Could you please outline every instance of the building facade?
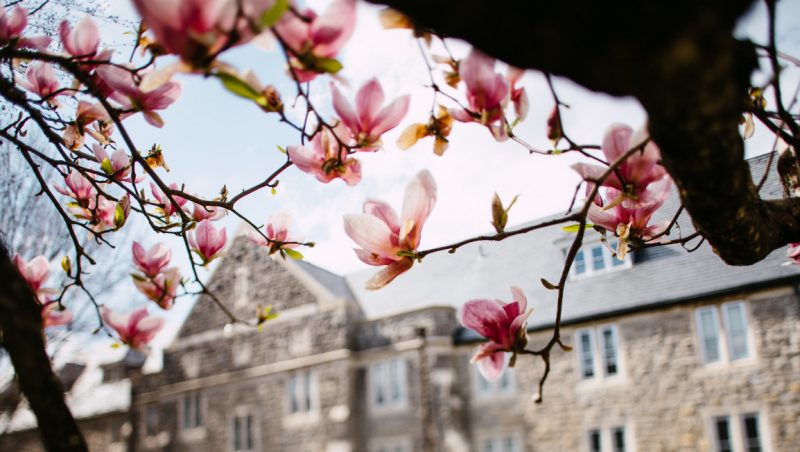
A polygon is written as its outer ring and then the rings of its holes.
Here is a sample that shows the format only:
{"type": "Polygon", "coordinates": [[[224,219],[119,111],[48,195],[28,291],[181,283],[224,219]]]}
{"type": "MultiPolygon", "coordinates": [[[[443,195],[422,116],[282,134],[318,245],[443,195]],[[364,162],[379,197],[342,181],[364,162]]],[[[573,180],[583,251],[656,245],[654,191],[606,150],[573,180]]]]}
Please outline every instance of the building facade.
{"type": "MultiPolygon", "coordinates": [[[[143,373],[133,358],[93,370],[94,385],[76,379],[75,386],[127,397],[105,410],[87,410],[81,421],[94,450],[127,451],[257,452],[262,451],[385,452],[438,451],[490,452],[557,451],[600,452],[698,451],[719,452],[796,452],[800,446],[800,271],[782,264],[782,251],[748,268],[727,267],[705,246],[692,253],[663,247],[643,250],[624,261],[615,261],[598,237],[588,237],[576,262],[566,292],[561,337],[574,348],[570,352],[554,349],[542,404],[532,403],[544,367],[541,360],[523,356],[495,382],[486,382],[468,361],[482,338],[458,325],[458,307],[472,297],[508,299],[508,286],[521,285],[535,311],[529,321],[529,348],[543,345],[551,338],[555,294],[540,285],[539,277],[556,280],[572,237],[557,229],[530,237],[517,237],[489,247],[470,245],[452,255],[432,256],[380,292],[362,290],[368,272],[341,277],[304,262],[272,260],[239,237],[210,280],[209,287],[237,317],[252,319],[267,306],[280,314],[259,330],[233,325],[210,298],[200,297],[172,345],[164,351],[162,370],[143,373]]],[[[34,430],[14,403],[5,402],[6,432],[0,436],[0,450],[41,450],[34,430]]]]}

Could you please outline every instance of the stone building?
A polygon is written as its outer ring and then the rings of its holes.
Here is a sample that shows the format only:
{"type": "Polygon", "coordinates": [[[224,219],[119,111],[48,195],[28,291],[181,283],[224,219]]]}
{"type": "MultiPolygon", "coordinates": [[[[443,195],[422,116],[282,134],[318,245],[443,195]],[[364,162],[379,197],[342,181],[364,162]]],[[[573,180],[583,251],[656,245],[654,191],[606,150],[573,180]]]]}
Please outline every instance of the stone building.
{"type": "MultiPolygon", "coordinates": [[[[680,248],[649,248],[617,262],[595,234],[587,236],[566,289],[561,335],[574,351],[554,349],[542,404],[531,402],[544,367],[541,361],[525,355],[495,383],[483,380],[468,360],[482,338],[458,325],[457,314],[461,304],[472,298],[510,299],[509,285],[521,286],[535,310],[528,323],[531,349],[543,345],[551,338],[556,305],[554,292],[543,287],[539,278],[557,281],[572,235],[555,228],[486,245],[472,244],[452,254],[432,255],[387,287],[374,293],[362,289],[373,270],[342,277],[304,262],[273,260],[238,238],[210,280],[210,288],[235,315],[252,318],[256,310],[269,306],[280,315],[260,331],[230,326],[226,315],[208,298],[201,297],[164,356],[160,372],[141,372],[131,358],[82,373],[94,375],[94,393],[103,393],[114,408],[79,417],[95,450],[226,452],[274,451],[373,452],[448,451],[493,452],[552,451],[607,452],[649,451],[794,452],[800,449],[800,276],[797,266],[783,266],[784,252],[777,251],[754,267],[727,267],[705,245],[690,253],[680,248]]],[[[7,432],[0,437],[0,450],[40,450],[22,409],[6,417],[7,432]]],[[[764,197],[781,196],[774,181],[765,185],[764,197]]],[[[760,177],[765,158],[752,163],[754,177],[760,177]]],[[[692,229],[689,220],[680,219],[684,234],[692,229]]],[[[665,218],[677,209],[665,207],[665,218]]]]}

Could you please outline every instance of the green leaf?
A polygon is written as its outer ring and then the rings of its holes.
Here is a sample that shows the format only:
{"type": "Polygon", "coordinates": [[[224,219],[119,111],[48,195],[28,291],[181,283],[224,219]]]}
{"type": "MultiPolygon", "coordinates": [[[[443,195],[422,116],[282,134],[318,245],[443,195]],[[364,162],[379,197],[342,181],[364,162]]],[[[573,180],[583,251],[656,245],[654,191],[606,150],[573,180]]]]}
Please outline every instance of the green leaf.
{"type": "Polygon", "coordinates": [[[317,57],[314,63],[314,68],[319,72],[329,73],[334,74],[340,71],[343,67],[342,63],[335,59],[331,58],[317,57]]]}
{"type": "Polygon", "coordinates": [[[303,259],[303,255],[299,252],[295,250],[286,248],[285,247],[282,251],[291,258],[297,260],[301,260],[303,259]]]}
{"type": "MultiPolygon", "coordinates": [[[[571,225],[562,227],[561,230],[566,232],[575,233],[579,231],[580,230],[580,226],[581,225],[577,224],[575,225],[571,225]]],[[[585,224],[584,229],[588,229],[593,227],[594,225],[590,224],[586,223],[588,224],[585,224]]]]}
{"type": "Polygon", "coordinates": [[[261,25],[265,28],[269,28],[273,26],[282,16],[289,8],[289,0],[276,0],[273,6],[262,14],[260,21],[261,25]]]}
{"type": "Polygon", "coordinates": [[[213,75],[219,78],[225,88],[232,93],[244,98],[257,102],[265,102],[264,96],[258,91],[247,83],[234,75],[227,73],[219,72],[213,75]]]}
{"type": "Polygon", "coordinates": [[[101,162],[101,169],[107,174],[113,174],[114,170],[110,161],[107,157],[101,162]]]}
{"type": "Polygon", "coordinates": [[[66,255],[62,258],[61,262],[61,266],[64,272],[68,275],[71,273],[71,261],[69,256],[67,255],[66,255]]]}
{"type": "Polygon", "coordinates": [[[121,227],[125,224],[126,219],[125,215],[125,211],[123,205],[118,203],[116,206],[114,213],[114,219],[113,217],[114,224],[117,229],[121,227]]]}
{"type": "Polygon", "coordinates": [[[557,290],[558,288],[558,286],[553,284],[547,280],[543,278],[540,279],[540,280],[543,286],[548,289],[551,290],[557,290]]]}

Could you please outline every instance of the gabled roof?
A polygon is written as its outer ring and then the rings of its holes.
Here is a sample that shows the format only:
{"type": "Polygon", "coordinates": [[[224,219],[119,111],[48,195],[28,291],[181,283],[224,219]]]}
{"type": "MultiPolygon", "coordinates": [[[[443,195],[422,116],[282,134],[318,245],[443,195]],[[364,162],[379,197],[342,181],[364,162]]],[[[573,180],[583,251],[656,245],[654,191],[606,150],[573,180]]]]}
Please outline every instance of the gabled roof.
{"type": "MultiPolygon", "coordinates": [[[[523,288],[534,311],[528,322],[530,328],[541,328],[553,323],[556,304],[556,292],[542,287],[540,277],[556,283],[561,273],[565,250],[571,243],[572,234],[555,227],[507,239],[501,242],[487,242],[471,244],[461,248],[454,254],[443,253],[431,255],[383,289],[373,292],[364,290],[364,283],[377,269],[371,269],[346,276],[368,319],[383,316],[400,310],[429,305],[449,305],[459,308],[469,299],[492,298],[510,301],[510,286],[515,285],[523,288]]],[[[630,268],[568,281],[565,293],[563,322],[573,321],[740,290],[757,285],[785,280],[800,280],[800,266],[781,266],[785,259],[785,250],[779,249],[757,264],[746,267],[733,267],[726,264],[713,253],[710,246],[704,243],[697,251],[689,253],[679,247],[655,248],[639,253],[638,261],[630,268]]],[[[773,163],[769,177],[762,191],[764,198],[778,198],[782,196],[773,163]]],[[[674,194],[660,211],[661,220],[672,218],[679,204],[678,195],[674,194]]],[[[768,156],[761,156],[750,161],[755,181],[761,179],[768,156]]],[[[691,233],[693,228],[687,216],[683,215],[679,221],[684,236],[691,233]]],[[[670,238],[677,238],[677,232],[675,228],[670,238]]],[[[591,234],[583,241],[591,243],[591,234]]]]}

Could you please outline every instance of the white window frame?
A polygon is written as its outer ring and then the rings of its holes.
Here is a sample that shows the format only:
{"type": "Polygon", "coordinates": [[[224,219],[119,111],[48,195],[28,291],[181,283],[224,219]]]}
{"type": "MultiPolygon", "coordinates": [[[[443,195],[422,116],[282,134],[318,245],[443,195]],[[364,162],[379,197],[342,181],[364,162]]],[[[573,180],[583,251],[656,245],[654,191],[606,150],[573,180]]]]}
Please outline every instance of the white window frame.
{"type": "MultiPolygon", "coordinates": [[[[484,446],[487,441],[491,441],[497,445],[498,441],[501,445],[504,440],[512,437],[516,447],[514,452],[526,452],[526,445],[524,442],[524,437],[519,430],[516,430],[497,429],[499,430],[485,430],[480,432],[476,435],[475,452],[484,452],[484,446]]],[[[502,447],[495,452],[506,452],[502,447]]]]}
{"type": "Polygon", "coordinates": [[[180,398],[180,429],[184,431],[200,429],[204,427],[203,422],[205,417],[204,406],[204,397],[200,391],[192,391],[183,394],[180,398]],[[192,421],[192,425],[187,425],[188,418],[187,407],[187,400],[189,400],[188,404],[190,408],[194,412],[192,421]]]}
{"type": "Polygon", "coordinates": [[[599,433],[600,445],[600,452],[616,452],[614,441],[615,439],[615,430],[622,429],[623,433],[625,452],[635,452],[635,447],[633,429],[629,422],[619,421],[615,422],[607,421],[600,425],[592,425],[584,429],[583,438],[582,442],[583,446],[582,450],[589,452],[593,452],[590,435],[595,431],[599,433]]]}
{"type": "Polygon", "coordinates": [[[579,381],[583,382],[594,381],[621,381],[624,377],[624,358],[622,350],[619,328],[617,324],[611,323],[578,329],[575,333],[574,338],[575,347],[577,351],[576,356],[579,381]],[[614,344],[614,348],[616,364],[616,373],[609,375],[606,364],[605,344],[603,331],[611,330],[614,344]],[[584,361],[584,351],[582,337],[584,334],[588,334],[590,341],[590,347],[592,354],[592,376],[585,376],[586,367],[584,361]]]}
{"type": "Polygon", "coordinates": [[[747,302],[736,300],[714,305],[701,306],[695,309],[694,318],[695,339],[697,343],[699,360],[703,365],[708,367],[723,366],[734,363],[752,363],[756,358],[756,351],[751,319],[747,302]],[[730,310],[735,307],[739,309],[744,326],[744,338],[746,342],[746,355],[733,358],[731,349],[733,341],[731,323],[730,310]],[[704,339],[701,315],[705,312],[712,312],[714,317],[717,337],[718,359],[709,362],[704,339]]]}
{"type": "Polygon", "coordinates": [[[370,452],[382,452],[386,451],[391,452],[396,452],[398,449],[403,452],[410,452],[413,450],[411,437],[403,436],[391,437],[378,438],[370,440],[368,450],[370,452]]]}
{"type": "Polygon", "coordinates": [[[406,359],[402,357],[393,358],[374,362],[369,365],[368,374],[368,389],[369,405],[372,411],[379,412],[401,410],[406,409],[408,405],[408,370],[406,359]],[[380,386],[383,391],[388,395],[391,391],[392,380],[389,371],[392,364],[397,364],[398,391],[399,395],[397,400],[386,399],[383,403],[378,403],[376,389],[380,386]],[[377,380],[382,377],[384,380],[377,380]]]}
{"type": "Polygon", "coordinates": [[[229,445],[232,452],[253,452],[260,449],[260,437],[258,433],[260,431],[259,424],[259,418],[257,415],[255,410],[248,406],[237,406],[234,410],[229,423],[230,441],[229,445]],[[248,417],[252,418],[250,431],[252,443],[252,447],[248,449],[237,449],[236,446],[237,436],[239,433],[236,429],[236,419],[247,419],[248,417]]]}
{"type": "Polygon", "coordinates": [[[472,381],[473,393],[477,400],[488,400],[493,401],[503,397],[512,397],[516,395],[517,391],[517,384],[515,374],[512,369],[507,365],[510,358],[510,354],[506,353],[504,355],[505,365],[499,378],[495,381],[488,381],[480,373],[478,366],[474,365],[470,367],[472,371],[472,381]],[[504,387],[501,387],[500,383],[505,378],[508,384],[504,387]]]}
{"type": "MultiPolygon", "coordinates": [[[[615,245],[616,239],[612,237],[607,245],[601,242],[592,242],[584,244],[580,249],[583,253],[583,260],[585,267],[584,273],[577,273],[577,256],[570,269],[570,279],[580,279],[631,268],[633,264],[631,253],[627,253],[621,265],[614,265],[615,258],[609,246],[615,245]],[[602,249],[604,265],[603,269],[599,270],[594,270],[592,250],[596,248],[602,249]]],[[[569,249],[565,249],[565,256],[569,249]]]]}
{"type": "Polygon", "coordinates": [[[306,416],[319,411],[319,390],[318,377],[315,371],[308,369],[296,371],[290,374],[286,384],[286,410],[287,416],[306,416]],[[302,407],[296,411],[292,411],[292,400],[294,396],[299,401],[304,400],[308,400],[308,406],[302,407]],[[292,381],[298,382],[302,384],[295,383],[295,394],[292,393],[292,381]],[[308,386],[306,387],[306,379],[308,379],[308,386]]]}
{"type": "Polygon", "coordinates": [[[179,408],[179,429],[181,437],[184,441],[198,441],[206,438],[206,431],[205,424],[206,416],[205,397],[201,391],[191,391],[182,394],[178,400],[179,408]],[[190,407],[194,412],[196,417],[194,425],[186,426],[187,416],[186,401],[190,399],[190,407]]]}
{"type": "Polygon", "coordinates": [[[721,417],[726,417],[729,423],[728,427],[731,440],[732,452],[747,452],[745,441],[746,430],[744,424],[745,416],[755,414],[758,418],[759,440],[762,452],[772,452],[771,438],[768,423],[768,415],[765,409],[758,407],[748,406],[734,408],[724,409],[714,409],[705,414],[706,433],[712,452],[719,451],[717,432],[716,420],[721,417]]]}

